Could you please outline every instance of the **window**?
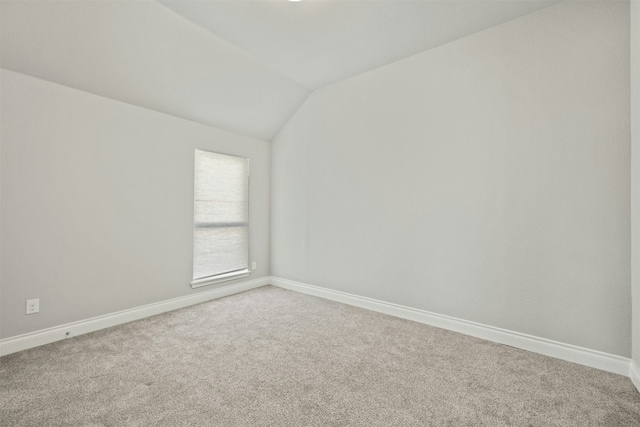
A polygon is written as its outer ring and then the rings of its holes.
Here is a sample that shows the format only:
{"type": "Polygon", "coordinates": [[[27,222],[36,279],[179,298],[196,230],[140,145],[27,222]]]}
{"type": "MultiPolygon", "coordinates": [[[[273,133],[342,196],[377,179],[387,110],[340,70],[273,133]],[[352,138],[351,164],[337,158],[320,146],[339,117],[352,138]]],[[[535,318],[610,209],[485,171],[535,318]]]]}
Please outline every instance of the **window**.
{"type": "Polygon", "coordinates": [[[194,220],[193,280],[191,284],[193,288],[236,278],[245,277],[250,274],[248,267],[249,254],[248,233],[248,206],[249,160],[245,158],[204,151],[196,149],[195,154],[194,220]]]}

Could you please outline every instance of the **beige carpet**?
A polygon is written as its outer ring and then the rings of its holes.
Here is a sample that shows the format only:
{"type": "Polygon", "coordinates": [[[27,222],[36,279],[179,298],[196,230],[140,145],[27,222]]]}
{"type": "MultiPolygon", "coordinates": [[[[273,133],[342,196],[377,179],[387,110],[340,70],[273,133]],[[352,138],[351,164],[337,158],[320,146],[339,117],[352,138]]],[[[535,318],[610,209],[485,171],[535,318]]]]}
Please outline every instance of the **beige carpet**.
{"type": "Polygon", "coordinates": [[[0,412],[2,426],[467,426],[640,426],[640,395],[627,378],[436,328],[272,287],[263,288],[3,357],[0,361],[0,412]]]}

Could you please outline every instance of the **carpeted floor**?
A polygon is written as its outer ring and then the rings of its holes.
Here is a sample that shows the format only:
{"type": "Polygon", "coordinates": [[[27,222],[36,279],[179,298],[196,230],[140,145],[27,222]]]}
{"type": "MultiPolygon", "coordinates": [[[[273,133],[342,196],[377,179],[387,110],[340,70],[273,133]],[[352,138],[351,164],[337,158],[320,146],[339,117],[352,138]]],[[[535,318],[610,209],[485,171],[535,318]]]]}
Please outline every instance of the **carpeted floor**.
{"type": "Polygon", "coordinates": [[[0,425],[5,426],[418,426],[640,426],[640,395],[628,378],[401,319],[272,287],[266,287],[6,356],[0,359],[0,425]]]}

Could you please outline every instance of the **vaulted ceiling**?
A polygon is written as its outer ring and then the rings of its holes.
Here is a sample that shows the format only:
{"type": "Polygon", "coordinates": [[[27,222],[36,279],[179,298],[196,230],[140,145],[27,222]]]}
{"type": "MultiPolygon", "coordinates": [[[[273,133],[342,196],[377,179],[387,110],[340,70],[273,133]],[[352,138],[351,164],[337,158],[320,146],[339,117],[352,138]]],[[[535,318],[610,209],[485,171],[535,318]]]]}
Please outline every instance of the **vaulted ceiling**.
{"type": "Polygon", "coordinates": [[[294,3],[283,0],[202,1],[158,0],[162,4],[215,35],[240,47],[276,71],[305,87],[315,89],[364,72],[482,30],[553,4],[559,1],[523,0],[458,0],[440,1],[428,0],[384,0],[380,1],[336,0],[306,0],[294,3]]]}
{"type": "Polygon", "coordinates": [[[1,67],[128,103],[270,141],[312,90],[367,71],[554,4],[559,1],[495,0],[395,0],[305,0],[298,2],[283,0],[258,0],[214,1],[178,0],[84,1],[47,0],[43,1],[2,1],[0,5],[1,67]]]}

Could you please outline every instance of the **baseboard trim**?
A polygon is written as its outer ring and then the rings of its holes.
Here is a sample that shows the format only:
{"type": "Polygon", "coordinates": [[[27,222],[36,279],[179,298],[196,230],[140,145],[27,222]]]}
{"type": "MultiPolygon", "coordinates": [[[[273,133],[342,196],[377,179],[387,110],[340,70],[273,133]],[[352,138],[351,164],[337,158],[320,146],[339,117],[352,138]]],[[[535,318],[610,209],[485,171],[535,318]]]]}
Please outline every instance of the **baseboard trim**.
{"type": "MultiPolygon", "coordinates": [[[[629,376],[631,360],[624,357],[546,339],[448,316],[351,294],[280,278],[272,277],[270,283],[275,286],[343,303],[445,329],[503,344],[552,357],[622,375],[629,376]]],[[[638,386],[637,370],[634,382],[638,386]]]]}
{"type": "Polygon", "coordinates": [[[270,277],[263,277],[206,291],[162,301],[84,320],[70,323],[37,331],[0,340],[0,356],[6,355],[79,335],[122,324],[170,311],[235,294],[270,284],[270,277]]]}
{"type": "Polygon", "coordinates": [[[629,375],[631,379],[638,391],[639,393],[640,391],[640,367],[636,362],[632,360],[630,364],[629,375]]]}
{"type": "Polygon", "coordinates": [[[6,355],[79,335],[122,324],[196,304],[220,298],[264,286],[269,284],[294,291],[327,299],[453,331],[591,367],[622,375],[628,376],[640,393],[640,367],[632,360],[619,356],[516,332],[448,316],[334,290],[276,277],[264,277],[256,279],[138,307],[0,340],[0,356],[6,355]]]}

